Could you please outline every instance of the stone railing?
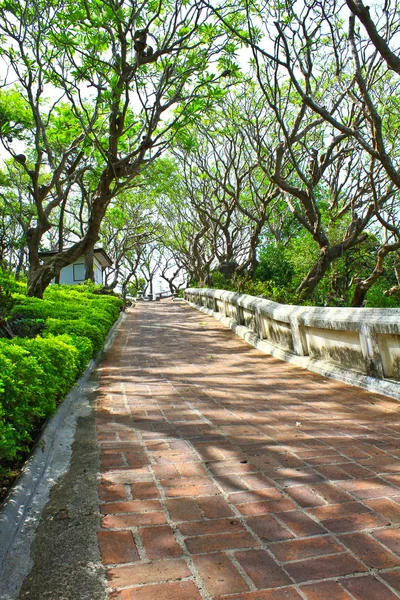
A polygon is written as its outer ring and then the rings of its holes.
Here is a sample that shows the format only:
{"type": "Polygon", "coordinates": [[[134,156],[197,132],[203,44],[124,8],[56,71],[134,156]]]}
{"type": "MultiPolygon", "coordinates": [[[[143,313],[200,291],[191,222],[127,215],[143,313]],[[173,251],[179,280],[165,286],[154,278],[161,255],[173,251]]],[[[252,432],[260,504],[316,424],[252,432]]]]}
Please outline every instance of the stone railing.
{"type": "Polygon", "coordinates": [[[187,288],[184,297],[191,305],[220,320],[249,343],[264,352],[322,374],[400,399],[400,323],[400,309],[345,308],[304,307],[292,305],[283,305],[257,297],[220,290],[197,288],[187,288]]]}

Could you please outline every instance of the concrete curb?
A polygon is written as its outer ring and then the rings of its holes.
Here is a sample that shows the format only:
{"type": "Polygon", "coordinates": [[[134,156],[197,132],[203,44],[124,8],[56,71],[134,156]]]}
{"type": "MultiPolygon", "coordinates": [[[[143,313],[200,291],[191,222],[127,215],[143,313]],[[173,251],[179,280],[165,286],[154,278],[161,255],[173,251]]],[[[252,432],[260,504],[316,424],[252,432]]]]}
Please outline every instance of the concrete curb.
{"type": "Polygon", "coordinates": [[[249,344],[264,353],[275,357],[321,375],[325,377],[338,380],[350,385],[357,386],[372,392],[382,394],[400,401],[400,384],[386,379],[377,379],[354,370],[342,368],[326,361],[318,360],[312,358],[308,356],[299,356],[287,351],[281,349],[265,340],[260,340],[258,336],[250,329],[245,326],[239,324],[233,319],[205,307],[201,307],[194,303],[186,301],[188,305],[218,320],[249,344]]]}
{"type": "Polygon", "coordinates": [[[88,400],[88,394],[94,386],[88,379],[104,355],[112,346],[120,325],[126,319],[126,314],[122,313],[108,333],[103,349],[96,358],[90,361],[84,373],[59,406],[54,416],[48,421],[30,458],[24,467],[21,475],[13,486],[0,511],[0,600],[12,600],[17,596],[24,578],[30,571],[32,564],[29,554],[30,546],[34,538],[40,515],[49,498],[51,488],[68,469],[71,457],[71,450],[78,418],[89,414],[91,410],[88,400]]]}

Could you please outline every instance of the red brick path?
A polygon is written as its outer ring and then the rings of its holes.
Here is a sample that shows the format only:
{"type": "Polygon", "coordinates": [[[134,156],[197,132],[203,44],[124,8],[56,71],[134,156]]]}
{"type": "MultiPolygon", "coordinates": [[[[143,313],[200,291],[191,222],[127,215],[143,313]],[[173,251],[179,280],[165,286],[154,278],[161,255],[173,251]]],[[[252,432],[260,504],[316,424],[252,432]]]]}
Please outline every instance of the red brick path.
{"type": "Polygon", "coordinates": [[[102,481],[98,490],[103,517],[98,540],[108,576],[111,600],[197,600],[201,598],[223,598],[227,600],[393,600],[400,597],[400,490],[399,403],[310,373],[255,351],[218,322],[179,302],[142,304],[129,313],[104,364],[99,393],[98,431],[102,455],[102,481]]]}

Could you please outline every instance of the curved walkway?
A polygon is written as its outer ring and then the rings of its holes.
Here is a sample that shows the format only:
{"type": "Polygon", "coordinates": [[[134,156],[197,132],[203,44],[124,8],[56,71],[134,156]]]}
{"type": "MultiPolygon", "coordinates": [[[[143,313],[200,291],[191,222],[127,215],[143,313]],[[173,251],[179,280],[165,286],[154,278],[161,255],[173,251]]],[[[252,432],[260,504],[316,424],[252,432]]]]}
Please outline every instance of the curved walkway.
{"type": "Polygon", "coordinates": [[[196,600],[208,598],[255,600],[390,600],[400,598],[400,463],[398,402],[335,382],[266,356],[248,346],[221,324],[182,303],[166,302],[138,304],[124,323],[102,370],[98,408],[98,433],[102,456],[102,480],[99,489],[103,527],[98,534],[103,563],[107,566],[110,600],[196,600]]]}

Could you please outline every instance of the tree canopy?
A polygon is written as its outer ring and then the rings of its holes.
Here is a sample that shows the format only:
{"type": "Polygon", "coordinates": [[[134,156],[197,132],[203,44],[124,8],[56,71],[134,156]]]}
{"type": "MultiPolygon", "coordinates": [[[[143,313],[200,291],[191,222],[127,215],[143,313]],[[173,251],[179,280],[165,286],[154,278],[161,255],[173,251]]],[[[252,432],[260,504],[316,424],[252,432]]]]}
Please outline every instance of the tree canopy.
{"type": "Polygon", "coordinates": [[[400,63],[398,5],[395,0],[369,9],[359,0],[314,0],[281,2],[162,0],[139,3],[133,0],[23,1],[1,0],[0,5],[1,59],[4,66],[0,89],[0,138],[3,146],[0,179],[0,259],[3,265],[28,278],[28,295],[39,296],[63,267],[85,256],[87,278],[93,278],[93,249],[101,242],[115,261],[104,284],[109,289],[151,287],[155,268],[172,292],[185,282],[244,290],[286,302],[349,305],[397,305],[399,292],[400,260],[399,190],[400,186],[399,109],[400,63]],[[55,250],[50,261],[41,262],[40,250],[55,250]]]}

